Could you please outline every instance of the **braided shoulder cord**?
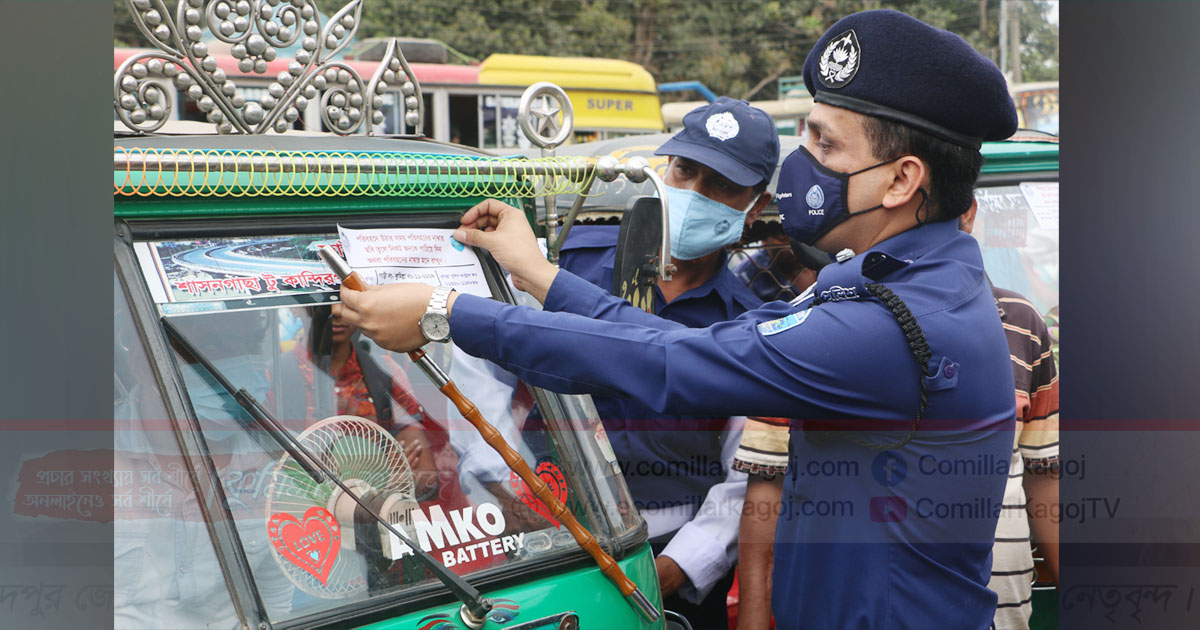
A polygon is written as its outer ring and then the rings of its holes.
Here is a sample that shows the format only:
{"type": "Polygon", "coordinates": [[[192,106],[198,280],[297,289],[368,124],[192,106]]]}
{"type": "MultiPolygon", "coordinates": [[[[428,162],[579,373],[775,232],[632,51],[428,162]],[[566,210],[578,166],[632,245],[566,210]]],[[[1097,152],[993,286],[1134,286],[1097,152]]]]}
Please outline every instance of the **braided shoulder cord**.
{"type": "MultiPolygon", "coordinates": [[[[865,288],[889,309],[904,334],[913,356],[918,365],[920,377],[920,401],[918,411],[913,424],[905,438],[881,446],[859,438],[848,432],[836,432],[857,444],[880,450],[888,450],[903,446],[911,441],[919,427],[927,405],[926,367],[932,356],[932,352],[920,326],[903,300],[887,287],[878,283],[865,283],[865,288]]],[[[812,437],[815,442],[824,443],[833,437],[834,432],[824,431],[814,431],[812,437]]],[[[814,297],[814,307],[822,302],[819,297],[814,297]]]]}
{"type": "MultiPolygon", "coordinates": [[[[876,448],[886,450],[900,447],[910,442],[918,428],[925,412],[927,402],[926,367],[933,355],[922,330],[906,304],[890,288],[878,283],[866,283],[865,287],[872,295],[880,300],[890,311],[903,332],[918,367],[920,386],[920,401],[918,411],[913,424],[906,436],[900,440],[876,448]]],[[[865,441],[859,443],[865,445],[865,441]]]]}

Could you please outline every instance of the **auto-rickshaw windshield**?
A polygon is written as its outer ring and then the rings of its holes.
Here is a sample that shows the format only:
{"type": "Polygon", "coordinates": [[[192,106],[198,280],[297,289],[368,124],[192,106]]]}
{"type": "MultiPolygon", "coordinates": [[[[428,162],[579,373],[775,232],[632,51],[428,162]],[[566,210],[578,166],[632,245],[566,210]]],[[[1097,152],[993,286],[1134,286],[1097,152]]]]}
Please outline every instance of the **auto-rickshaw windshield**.
{"type": "MultiPolygon", "coordinates": [[[[330,480],[315,481],[233,395],[243,391],[353,492],[450,571],[467,577],[500,572],[515,565],[579,551],[574,539],[447,400],[406,357],[383,350],[334,313],[336,283],[308,259],[317,259],[310,245],[335,239],[325,236],[239,237],[137,243],[143,273],[164,290],[153,290],[160,316],[169,324],[171,353],[202,440],[223,489],[225,510],[207,517],[231,519],[262,601],[272,621],[290,619],[437,582],[428,567],[330,480]],[[270,292],[262,281],[263,271],[277,286],[270,292]],[[239,275],[228,273],[231,263],[244,265],[239,275]],[[261,284],[258,294],[251,288],[250,277],[261,284]]],[[[451,345],[433,344],[426,349],[581,522],[600,535],[624,529],[633,521],[620,515],[622,501],[598,496],[594,476],[607,477],[614,469],[606,462],[579,462],[573,433],[548,431],[544,397],[496,366],[470,356],[451,345]]],[[[185,479],[161,492],[179,496],[159,506],[159,514],[118,516],[118,528],[137,534],[144,518],[176,518],[174,534],[201,540],[209,535],[199,512],[183,512],[183,505],[196,499],[185,479]]],[[[177,565],[174,577],[191,567],[208,571],[180,593],[187,605],[204,606],[203,583],[225,584],[216,564],[156,556],[154,536],[144,536],[145,557],[177,565]]],[[[123,582],[122,557],[117,558],[118,583],[123,582]]],[[[208,609],[205,618],[227,616],[208,609]]],[[[149,601],[146,606],[164,606],[169,602],[149,601]]]]}

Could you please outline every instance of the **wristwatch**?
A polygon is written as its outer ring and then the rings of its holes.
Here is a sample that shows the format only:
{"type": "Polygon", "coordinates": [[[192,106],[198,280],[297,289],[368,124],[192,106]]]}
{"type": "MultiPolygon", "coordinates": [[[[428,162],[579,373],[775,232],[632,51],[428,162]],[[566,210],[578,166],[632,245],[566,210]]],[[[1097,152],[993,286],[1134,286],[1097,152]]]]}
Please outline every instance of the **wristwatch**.
{"type": "Polygon", "coordinates": [[[438,286],[434,290],[425,314],[421,318],[419,323],[421,331],[428,341],[435,342],[446,342],[450,340],[450,328],[447,310],[447,304],[449,296],[453,289],[445,286],[438,286]]]}

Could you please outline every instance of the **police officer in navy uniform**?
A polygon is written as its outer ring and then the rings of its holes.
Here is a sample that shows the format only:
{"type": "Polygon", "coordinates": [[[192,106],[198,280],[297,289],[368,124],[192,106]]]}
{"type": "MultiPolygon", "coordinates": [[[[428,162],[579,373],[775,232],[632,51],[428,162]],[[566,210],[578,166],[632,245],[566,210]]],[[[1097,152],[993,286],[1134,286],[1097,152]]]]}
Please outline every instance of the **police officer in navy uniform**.
{"type": "MultiPolygon", "coordinates": [[[[886,9],[854,14],[838,22],[816,43],[803,72],[814,101],[807,144],[784,160],[777,189],[784,228],[791,237],[837,255],[838,262],[822,269],[814,286],[792,302],[771,302],[732,321],[693,330],[647,314],[543,260],[523,213],[491,200],[468,211],[456,239],[489,250],[520,287],[544,302],[545,312],[466,295],[451,294],[449,328],[454,341],[466,352],[489,359],[536,385],[560,391],[631,397],[654,409],[683,414],[741,414],[791,418],[790,459],[776,535],[772,609],[781,628],[988,628],[997,598],[988,588],[992,539],[1002,502],[1015,413],[1008,349],[975,240],[957,229],[956,217],[968,209],[982,162],[981,141],[1007,138],[1016,128],[1016,112],[1000,71],[959,37],[886,9]]],[[[427,342],[418,325],[434,289],[420,285],[392,285],[359,292],[342,289],[346,318],[388,349],[409,350],[427,342]]]]}
{"type": "MultiPolygon", "coordinates": [[[[633,498],[648,526],[665,608],[686,615],[696,627],[725,627],[726,594],[732,584],[740,516],[745,495],[746,474],[731,470],[732,454],[740,438],[742,422],[740,418],[663,414],[634,399],[596,396],[594,401],[633,498]]],[[[730,270],[725,247],[740,241],[744,226],[752,224],[772,196],[766,190],[779,162],[779,140],[775,124],[767,113],[740,100],[722,97],[690,111],[683,119],[684,127],[654,152],[671,157],[663,177],[667,186],[671,252],[676,271],[670,281],[659,279],[653,289],[653,314],[689,327],[704,327],[734,318],[763,304],[730,270]]],[[[619,227],[615,226],[575,225],[562,247],[559,266],[605,290],[612,288],[619,227]]]]}

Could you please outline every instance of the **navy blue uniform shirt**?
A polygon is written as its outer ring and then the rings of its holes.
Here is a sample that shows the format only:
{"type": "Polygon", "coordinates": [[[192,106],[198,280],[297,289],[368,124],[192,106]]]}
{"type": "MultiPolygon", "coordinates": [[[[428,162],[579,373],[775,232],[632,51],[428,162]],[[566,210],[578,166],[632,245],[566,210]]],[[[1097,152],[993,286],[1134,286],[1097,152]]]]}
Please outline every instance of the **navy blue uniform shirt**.
{"type": "Polygon", "coordinates": [[[882,444],[906,433],[919,406],[919,378],[927,379],[928,401],[922,428],[904,447],[881,451],[831,431],[820,437],[794,425],[790,445],[792,454],[776,536],[773,611],[780,628],[988,628],[997,598],[987,587],[993,541],[1013,439],[1015,400],[1009,353],[975,240],[950,221],[919,226],[885,241],[849,261],[826,266],[813,289],[827,298],[824,304],[771,302],[734,320],[694,330],[642,312],[568,272],[559,272],[546,298],[547,313],[462,294],[455,303],[450,322],[455,341],[467,352],[494,361],[535,385],[563,392],[632,397],[654,410],[701,415],[758,415],[820,421],[865,440],[876,434],[860,428],[893,430],[877,439],[882,444]],[[883,252],[900,265],[875,277],[904,300],[922,328],[933,354],[923,376],[893,315],[878,300],[862,297],[864,279],[857,273],[871,252],[883,252]]]}
{"type": "MultiPolygon", "coordinates": [[[[728,417],[689,417],[660,413],[634,399],[595,396],[593,400],[621,466],[632,496],[640,509],[655,509],[685,504],[700,505],[711,487],[725,478],[727,472],[721,465],[721,439],[728,417]]],[[[724,254],[717,272],[705,282],[667,303],[657,286],[653,290],[655,315],[695,329],[732,319],[763,304],[727,268],[724,254]]],[[[611,290],[619,226],[576,226],[570,232],[560,254],[560,267],[605,290],[611,290]]]]}

